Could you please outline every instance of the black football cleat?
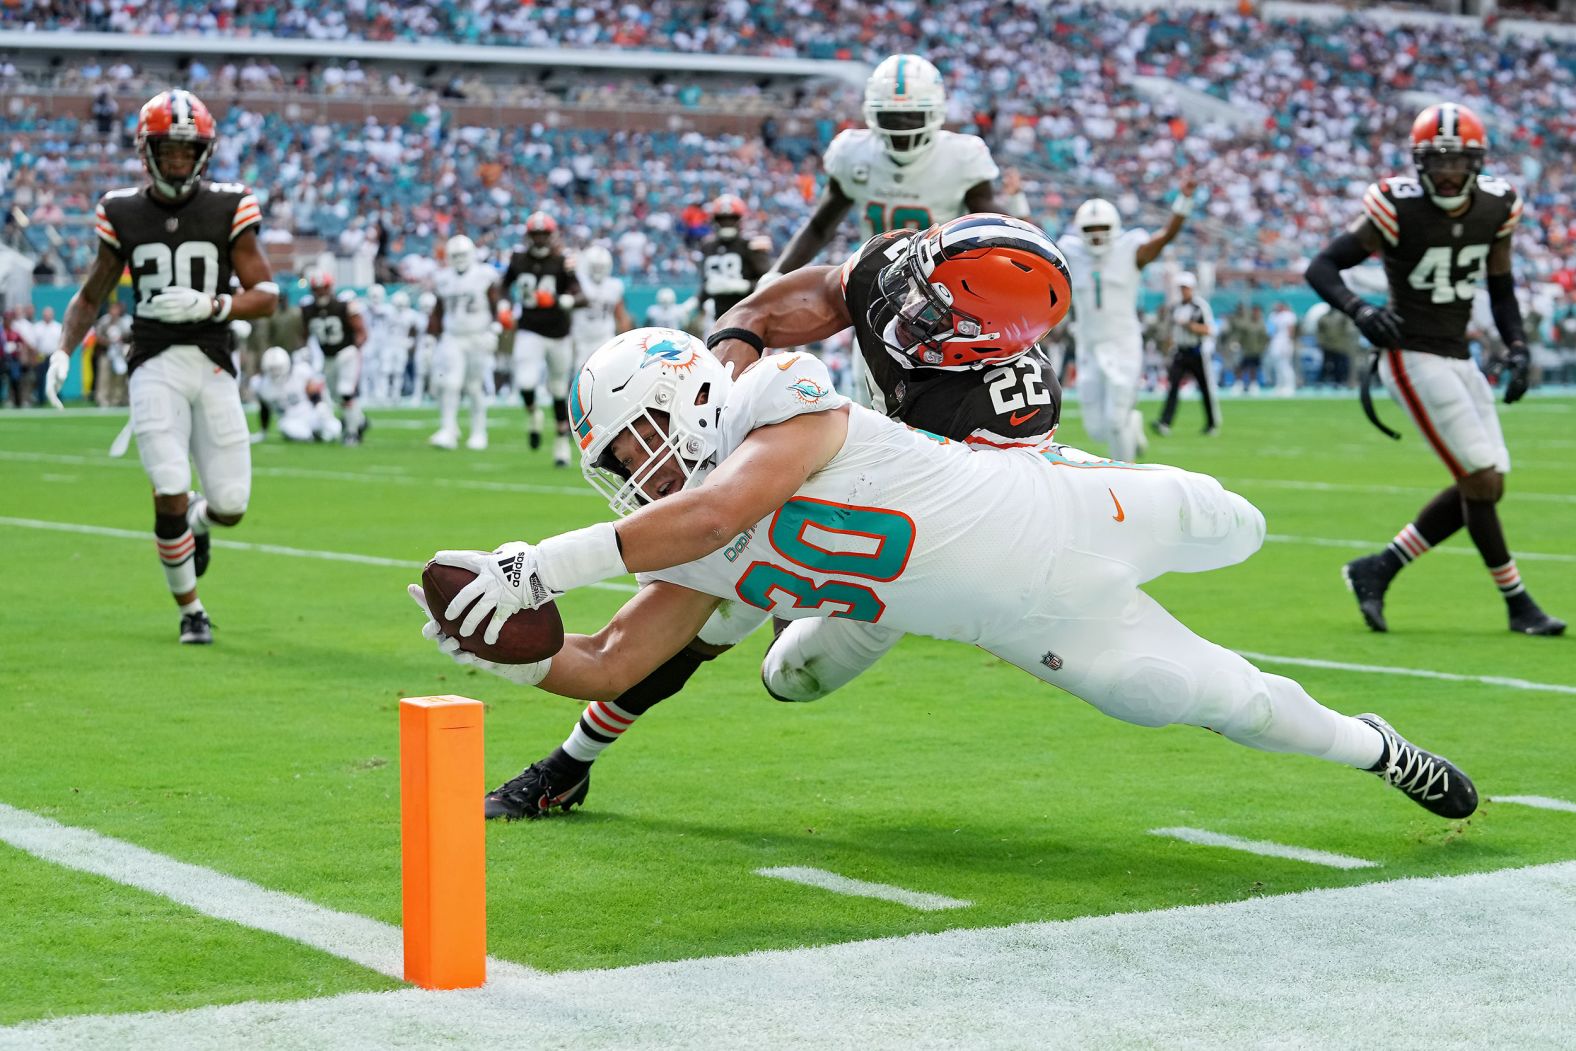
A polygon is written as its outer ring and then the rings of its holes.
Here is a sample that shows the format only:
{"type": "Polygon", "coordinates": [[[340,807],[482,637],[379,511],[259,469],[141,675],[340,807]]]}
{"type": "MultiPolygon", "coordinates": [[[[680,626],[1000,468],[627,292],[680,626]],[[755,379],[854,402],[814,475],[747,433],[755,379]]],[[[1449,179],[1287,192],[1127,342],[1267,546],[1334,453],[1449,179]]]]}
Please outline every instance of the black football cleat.
{"type": "Polygon", "coordinates": [[[1479,801],[1475,787],[1468,776],[1446,758],[1420,748],[1399,735],[1381,716],[1365,713],[1357,718],[1375,728],[1384,739],[1385,751],[1379,763],[1369,771],[1404,793],[1420,806],[1441,817],[1462,820],[1475,812],[1479,801]]]}
{"type": "Polygon", "coordinates": [[[549,816],[555,807],[567,814],[574,806],[582,804],[588,795],[590,763],[582,763],[563,753],[561,747],[551,755],[529,766],[518,775],[485,796],[484,803],[484,817],[489,820],[501,818],[506,820],[535,819],[549,816]]]}
{"type": "Polygon", "coordinates": [[[199,610],[188,614],[184,614],[181,619],[179,641],[183,644],[208,645],[213,643],[212,625],[205,611],[199,610]]]}
{"type": "Polygon", "coordinates": [[[206,533],[198,534],[194,532],[193,537],[194,541],[193,560],[195,575],[200,578],[205,573],[210,561],[211,537],[206,533]]]}
{"type": "Polygon", "coordinates": [[[1509,627],[1511,631],[1532,636],[1558,636],[1564,633],[1567,626],[1565,622],[1546,613],[1529,598],[1528,602],[1520,608],[1511,612],[1509,618],[1509,627]]]}
{"type": "Polygon", "coordinates": [[[1375,632],[1388,632],[1383,610],[1384,596],[1393,576],[1386,565],[1383,553],[1357,558],[1342,567],[1342,578],[1357,600],[1360,612],[1367,626],[1375,632]]]}

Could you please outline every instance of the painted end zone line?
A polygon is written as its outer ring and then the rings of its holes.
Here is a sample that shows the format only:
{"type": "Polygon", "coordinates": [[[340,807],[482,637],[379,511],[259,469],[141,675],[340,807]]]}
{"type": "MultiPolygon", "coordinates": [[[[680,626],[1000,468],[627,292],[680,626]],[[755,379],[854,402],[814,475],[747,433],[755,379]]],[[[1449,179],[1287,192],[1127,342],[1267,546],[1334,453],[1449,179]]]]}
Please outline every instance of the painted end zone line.
{"type": "Polygon", "coordinates": [[[1517,678],[1494,676],[1477,676],[1418,669],[1339,662],[1318,659],[1273,655],[1237,649],[1238,654],[1249,660],[1342,671],[1395,675],[1450,681],[1475,683],[1524,690],[1576,695],[1576,686],[1534,682],[1517,678]]]}
{"type": "MultiPolygon", "coordinates": [[[[0,841],[47,861],[163,896],[203,914],[287,938],[403,981],[403,937],[401,929],[367,917],[341,912],[202,867],[186,863],[92,831],[68,826],[0,802],[0,841]]],[[[517,964],[488,959],[488,976],[517,978],[536,972],[517,964]]]]}
{"type": "Polygon", "coordinates": [[[1576,813],[1576,803],[1542,796],[1530,796],[1511,795],[1490,797],[1490,802],[1514,804],[1549,810],[1576,813]]]}
{"type": "MultiPolygon", "coordinates": [[[[287,546],[237,541],[214,537],[211,545],[219,548],[312,559],[388,567],[421,570],[426,563],[353,553],[294,548],[287,546]]],[[[151,533],[109,527],[0,516],[0,526],[4,526],[145,541],[151,537],[151,533]]],[[[632,585],[610,582],[599,582],[588,586],[597,589],[631,594],[637,589],[632,585]]]]}
{"type": "Polygon", "coordinates": [[[935,911],[971,907],[972,902],[929,893],[911,891],[895,886],[857,880],[817,868],[790,866],[757,869],[756,874],[771,878],[780,879],[845,895],[871,898],[897,903],[922,911],[935,911]]]}
{"type": "Polygon", "coordinates": [[[1250,840],[1194,828],[1178,827],[1151,829],[1149,834],[1171,838],[1200,845],[1228,848],[1260,855],[1299,861],[1341,869],[1354,869],[1379,867],[1379,863],[1345,855],[1263,841],[1250,840]]]}

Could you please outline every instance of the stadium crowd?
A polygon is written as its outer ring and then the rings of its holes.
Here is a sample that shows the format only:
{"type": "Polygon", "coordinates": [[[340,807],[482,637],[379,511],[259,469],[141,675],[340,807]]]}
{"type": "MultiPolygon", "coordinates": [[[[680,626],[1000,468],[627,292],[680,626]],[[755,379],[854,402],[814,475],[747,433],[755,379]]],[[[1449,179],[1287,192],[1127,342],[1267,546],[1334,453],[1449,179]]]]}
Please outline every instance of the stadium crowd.
{"type": "MultiPolygon", "coordinates": [[[[1409,171],[1404,132],[1419,93],[1449,95],[1484,111],[1494,132],[1493,167],[1519,185],[1529,205],[1519,246],[1525,275],[1576,287],[1576,46],[1521,37],[1502,41],[1491,74],[1483,74],[1482,30],[1451,24],[1388,26],[1359,18],[1314,23],[1182,7],[1135,17],[1097,6],[969,1],[954,4],[794,2],[635,5],[585,0],[573,8],[490,2],[322,5],[176,0],[21,3],[0,7],[0,23],[28,20],[40,28],[391,40],[436,39],[535,46],[621,46],[696,52],[873,59],[910,49],[931,57],[947,75],[952,126],[986,136],[1002,164],[1023,168],[1036,220],[1057,233],[1085,195],[1107,195],[1135,223],[1184,167],[1198,173],[1212,193],[1194,245],[1199,255],[1233,270],[1296,269],[1356,208],[1362,189],[1378,174],[1409,171]],[[1188,122],[1176,99],[1138,92],[1134,76],[1160,77],[1219,98],[1252,119],[1231,124],[1188,122]]],[[[195,67],[191,87],[241,99],[250,91],[408,96],[411,116],[403,125],[300,123],[235,108],[225,120],[226,143],[214,173],[251,182],[265,200],[273,236],[319,235],[344,249],[372,240],[391,259],[429,252],[434,240],[461,226],[485,240],[512,241],[525,215],[543,201],[565,221],[571,242],[605,238],[631,276],[681,280],[693,266],[671,239],[703,232],[697,205],[721,191],[739,193],[778,245],[808,212],[818,188],[813,156],[840,127],[858,120],[857,91],[824,84],[800,91],[792,110],[754,136],[590,132],[537,127],[455,127],[440,99],[486,85],[449,72],[428,83],[351,63],[288,70],[258,57],[195,67]]],[[[49,222],[86,216],[90,192],[136,164],[120,137],[72,120],[40,120],[15,103],[0,127],[12,147],[0,161],[0,201],[49,222]],[[91,172],[91,179],[60,181],[67,172],[91,172]]],[[[133,66],[88,60],[61,73],[62,82],[120,92],[139,75],[133,66]]],[[[88,225],[70,226],[67,262],[75,270],[91,250],[88,225]]],[[[642,83],[638,90],[674,102],[683,86],[642,83]]]]}

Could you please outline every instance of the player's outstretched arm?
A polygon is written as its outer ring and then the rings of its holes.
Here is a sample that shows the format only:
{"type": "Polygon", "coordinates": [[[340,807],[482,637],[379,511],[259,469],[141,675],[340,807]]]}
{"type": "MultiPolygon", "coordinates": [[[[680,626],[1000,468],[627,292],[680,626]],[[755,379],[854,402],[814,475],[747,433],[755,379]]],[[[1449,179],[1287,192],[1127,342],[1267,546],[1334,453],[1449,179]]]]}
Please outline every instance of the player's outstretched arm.
{"type": "Polygon", "coordinates": [[[1320,296],[1333,307],[1352,317],[1367,340],[1378,349],[1398,348],[1401,342],[1400,316],[1387,307],[1377,307],[1361,299],[1342,279],[1341,272],[1358,265],[1382,246],[1381,235],[1368,218],[1357,219],[1348,230],[1337,237],[1315,256],[1305,273],[1305,278],[1320,296]]]}
{"type": "Polygon", "coordinates": [[[1192,210],[1197,183],[1192,177],[1185,177],[1179,184],[1177,194],[1171,205],[1171,214],[1161,231],[1137,249],[1135,256],[1138,268],[1142,269],[1155,260],[1169,243],[1179,234],[1192,210]]]}
{"type": "Polygon", "coordinates": [[[555,694],[583,700],[615,700],[649,675],[692,642],[718,604],[717,598],[661,580],[643,588],[595,635],[567,635],[563,649],[553,657],[539,687],[555,694]]]}
{"type": "Polygon", "coordinates": [[[794,272],[812,260],[831,239],[837,227],[852,206],[853,200],[845,195],[835,179],[829,179],[815,210],[807,221],[791,238],[769,273],[786,274],[794,272]]]}
{"type": "MultiPolygon", "coordinates": [[[[713,331],[720,334],[729,328],[755,333],[765,348],[791,348],[828,338],[852,324],[842,286],[840,266],[816,266],[798,270],[746,297],[718,319],[713,331]]],[[[742,339],[724,339],[708,345],[715,354],[737,374],[760,357],[755,347],[742,339]]]]}

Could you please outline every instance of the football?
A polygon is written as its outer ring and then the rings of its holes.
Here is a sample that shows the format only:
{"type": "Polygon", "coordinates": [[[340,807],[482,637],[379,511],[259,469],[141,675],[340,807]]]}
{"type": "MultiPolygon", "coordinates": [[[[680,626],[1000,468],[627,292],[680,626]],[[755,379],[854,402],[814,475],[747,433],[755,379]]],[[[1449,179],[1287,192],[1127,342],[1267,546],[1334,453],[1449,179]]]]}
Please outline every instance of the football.
{"type": "Polygon", "coordinates": [[[538,609],[517,612],[505,621],[494,644],[484,642],[486,620],[471,636],[460,636],[459,628],[469,607],[453,620],[445,616],[445,611],[455,595],[475,578],[476,574],[469,570],[429,561],[422,572],[422,586],[431,614],[446,634],[458,639],[462,650],[498,664],[527,664],[543,660],[557,653],[564,643],[563,619],[553,602],[538,609]]]}

